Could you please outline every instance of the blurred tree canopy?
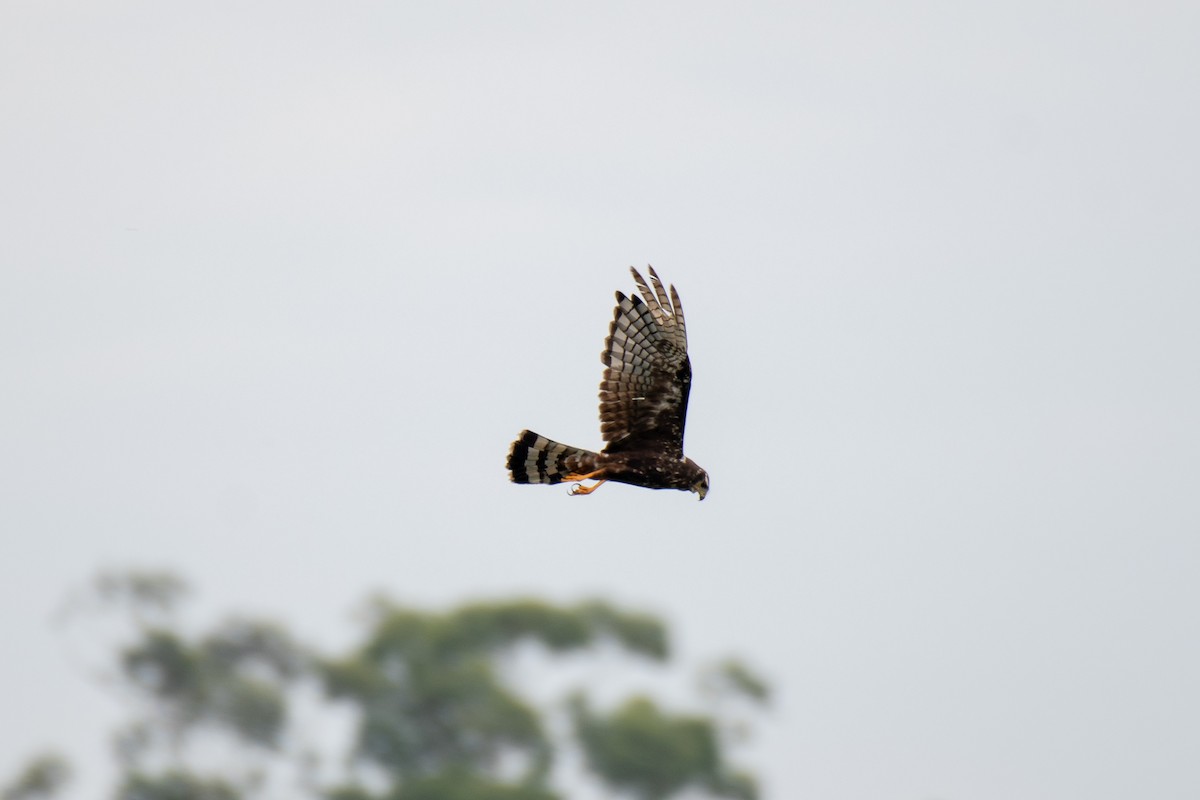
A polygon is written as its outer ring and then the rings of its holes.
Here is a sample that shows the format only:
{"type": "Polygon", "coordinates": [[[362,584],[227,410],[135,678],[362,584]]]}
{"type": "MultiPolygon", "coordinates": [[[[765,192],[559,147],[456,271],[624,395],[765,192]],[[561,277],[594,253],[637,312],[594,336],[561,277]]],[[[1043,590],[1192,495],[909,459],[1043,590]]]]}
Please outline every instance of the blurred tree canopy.
{"type": "MultiPolygon", "coordinates": [[[[770,694],[766,684],[739,661],[728,659],[706,669],[701,678],[710,713],[671,712],[641,693],[603,711],[581,686],[552,703],[538,703],[522,692],[510,666],[516,648],[534,646],[550,667],[561,657],[617,654],[663,665],[670,659],[667,627],[658,618],[595,601],[560,606],[528,598],[469,604],[444,612],[424,611],[378,599],[371,604],[363,638],[347,652],[330,656],[305,645],[277,623],[246,618],[228,620],[206,631],[192,634],[175,613],[188,592],[185,582],[167,573],[101,575],[86,598],[91,607],[119,613],[128,631],[116,645],[106,684],[116,687],[134,712],[114,740],[121,772],[115,800],[250,800],[257,797],[284,796],[338,800],[559,800],[566,786],[585,781],[636,800],[665,800],[678,794],[754,800],[758,794],[754,777],[729,765],[726,754],[744,729],[722,718],[720,698],[741,695],[765,705],[770,694]],[[573,774],[555,770],[556,759],[570,752],[581,766],[573,774]]],[[[58,796],[69,777],[68,764],[56,755],[34,760],[0,796],[0,800],[42,800],[58,796]]]]}
{"type": "Polygon", "coordinates": [[[70,768],[62,757],[55,755],[43,755],[32,760],[11,783],[0,791],[0,800],[44,800],[52,797],[70,780],[70,768]]]}

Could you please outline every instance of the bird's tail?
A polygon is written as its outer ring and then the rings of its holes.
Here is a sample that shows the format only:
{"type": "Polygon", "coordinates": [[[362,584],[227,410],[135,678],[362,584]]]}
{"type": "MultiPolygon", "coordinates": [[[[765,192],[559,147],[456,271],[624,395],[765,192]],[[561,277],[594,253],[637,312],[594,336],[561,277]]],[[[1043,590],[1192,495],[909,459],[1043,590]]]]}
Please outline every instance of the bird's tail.
{"type": "Polygon", "coordinates": [[[568,476],[588,474],[596,471],[598,454],[590,451],[561,444],[525,429],[511,445],[508,456],[507,465],[512,481],[519,484],[555,484],[574,479],[568,476]]]}

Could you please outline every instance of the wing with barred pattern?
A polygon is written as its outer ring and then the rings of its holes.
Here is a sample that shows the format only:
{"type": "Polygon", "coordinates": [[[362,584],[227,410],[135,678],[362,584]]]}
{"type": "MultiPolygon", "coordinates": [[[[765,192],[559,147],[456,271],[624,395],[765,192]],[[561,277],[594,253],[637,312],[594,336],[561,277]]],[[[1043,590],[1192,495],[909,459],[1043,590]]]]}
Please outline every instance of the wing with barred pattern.
{"type": "Polygon", "coordinates": [[[607,480],[653,489],[674,489],[695,492],[702,501],[709,491],[708,473],[682,454],[684,430],[691,380],[691,367],[687,351],[686,327],[679,297],[673,286],[665,287],[651,266],[648,283],[636,269],[631,269],[640,294],[629,296],[616,292],[617,305],[602,355],[605,368],[600,390],[601,435],[607,446],[599,453],[564,445],[525,429],[511,445],[506,463],[513,483],[552,483],[575,482],[571,495],[588,495],[607,480]],[[579,483],[586,480],[597,481],[589,487],[579,483]]]}
{"type": "Polygon", "coordinates": [[[642,295],[628,297],[620,292],[616,293],[617,304],[602,356],[605,369],[600,389],[601,436],[608,444],[604,452],[609,453],[643,450],[658,450],[676,458],[682,457],[684,430],[691,379],[691,367],[687,352],[686,326],[679,297],[673,286],[666,290],[654,269],[649,267],[649,285],[635,269],[630,269],[642,295]]]}

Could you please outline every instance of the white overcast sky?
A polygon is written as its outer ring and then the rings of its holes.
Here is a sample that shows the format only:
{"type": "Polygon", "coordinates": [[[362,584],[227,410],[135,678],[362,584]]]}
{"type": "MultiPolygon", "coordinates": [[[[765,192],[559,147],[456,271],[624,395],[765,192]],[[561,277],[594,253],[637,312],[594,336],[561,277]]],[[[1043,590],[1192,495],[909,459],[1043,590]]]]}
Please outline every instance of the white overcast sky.
{"type": "Polygon", "coordinates": [[[277,616],[319,642],[348,642],[354,605],[373,588],[425,606],[523,592],[565,601],[595,593],[665,615],[686,661],[737,652],[777,683],[780,701],[746,753],[772,797],[835,800],[1113,800],[1200,797],[1200,50],[1200,7],[1191,2],[490,3],[106,2],[7,0],[0,10],[0,776],[48,745],[79,758],[85,796],[96,796],[118,707],[73,669],[49,620],[62,595],[101,567],[167,567],[188,576],[213,614],[240,608],[277,616]],[[695,375],[686,449],[712,476],[710,497],[608,485],[589,498],[506,483],[502,459],[523,426],[575,445],[599,446],[595,399],[613,291],[633,289],[627,266],[649,263],[678,287],[686,309],[695,375]]]}

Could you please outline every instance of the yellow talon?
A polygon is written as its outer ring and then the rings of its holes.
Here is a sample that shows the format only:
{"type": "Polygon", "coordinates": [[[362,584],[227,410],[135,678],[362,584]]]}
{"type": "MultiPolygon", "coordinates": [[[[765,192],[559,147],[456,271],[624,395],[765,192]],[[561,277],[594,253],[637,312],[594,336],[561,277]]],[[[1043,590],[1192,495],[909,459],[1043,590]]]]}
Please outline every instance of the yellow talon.
{"type": "Polygon", "coordinates": [[[593,492],[606,481],[604,480],[600,480],[588,488],[579,483],[574,484],[570,491],[571,496],[587,495],[593,492]]]}

